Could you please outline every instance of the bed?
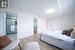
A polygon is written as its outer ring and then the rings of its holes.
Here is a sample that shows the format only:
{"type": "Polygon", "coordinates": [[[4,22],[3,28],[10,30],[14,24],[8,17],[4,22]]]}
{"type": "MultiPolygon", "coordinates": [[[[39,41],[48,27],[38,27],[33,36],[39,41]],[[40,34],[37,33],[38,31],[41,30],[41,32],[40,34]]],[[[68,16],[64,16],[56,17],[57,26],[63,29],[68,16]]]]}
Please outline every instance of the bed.
{"type": "Polygon", "coordinates": [[[75,39],[74,39],[69,36],[64,35],[63,36],[62,31],[45,31],[47,32],[43,32],[41,35],[41,40],[48,43],[53,45],[64,50],[75,50],[74,48],[75,46],[75,39]]]}

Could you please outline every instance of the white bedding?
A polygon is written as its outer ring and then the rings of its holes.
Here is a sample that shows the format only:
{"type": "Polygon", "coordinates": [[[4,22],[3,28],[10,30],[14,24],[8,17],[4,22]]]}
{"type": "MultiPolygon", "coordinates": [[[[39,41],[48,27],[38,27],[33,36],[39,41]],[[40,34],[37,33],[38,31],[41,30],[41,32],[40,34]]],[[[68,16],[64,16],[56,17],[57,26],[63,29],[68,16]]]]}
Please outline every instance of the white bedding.
{"type": "Polygon", "coordinates": [[[45,32],[42,34],[53,37],[57,39],[61,40],[70,45],[73,46],[74,42],[75,39],[73,39],[69,36],[64,35],[63,36],[62,31],[49,31],[45,32]]]}

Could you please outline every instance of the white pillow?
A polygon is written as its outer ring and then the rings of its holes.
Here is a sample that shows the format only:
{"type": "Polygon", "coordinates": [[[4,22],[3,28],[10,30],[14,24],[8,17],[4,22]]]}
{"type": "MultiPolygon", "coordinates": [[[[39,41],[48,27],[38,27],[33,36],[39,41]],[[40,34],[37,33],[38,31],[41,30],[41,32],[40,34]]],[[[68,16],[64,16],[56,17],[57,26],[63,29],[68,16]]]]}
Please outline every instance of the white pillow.
{"type": "Polygon", "coordinates": [[[75,39],[75,30],[73,30],[71,34],[71,37],[75,39]]]}

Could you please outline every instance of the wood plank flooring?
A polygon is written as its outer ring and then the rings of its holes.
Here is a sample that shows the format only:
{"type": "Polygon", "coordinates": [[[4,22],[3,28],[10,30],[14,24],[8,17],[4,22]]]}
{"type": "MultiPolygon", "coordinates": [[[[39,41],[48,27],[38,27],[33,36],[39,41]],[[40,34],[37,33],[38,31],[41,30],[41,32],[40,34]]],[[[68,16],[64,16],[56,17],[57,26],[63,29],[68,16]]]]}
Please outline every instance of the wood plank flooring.
{"type": "MultiPolygon", "coordinates": [[[[38,42],[41,50],[60,50],[60,49],[51,45],[40,40],[40,35],[38,34],[37,34],[33,35],[33,36],[21,39],[20,44],[22,48],[23,49],[21,50],[25,50],[23,48],[24,48],[26,43],[36,41],[38,42]]],[[[19,49],[18,45],[14,50],[19,50],[19,49]]]]}

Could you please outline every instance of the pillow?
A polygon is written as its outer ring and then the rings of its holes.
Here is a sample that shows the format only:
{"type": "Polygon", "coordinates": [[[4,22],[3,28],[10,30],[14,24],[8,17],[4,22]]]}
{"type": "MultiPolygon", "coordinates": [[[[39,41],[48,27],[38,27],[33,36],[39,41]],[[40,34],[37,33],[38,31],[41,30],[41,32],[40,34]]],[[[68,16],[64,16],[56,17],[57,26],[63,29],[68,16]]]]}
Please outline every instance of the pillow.
{"type": "Polygon", "coordinates": [[[0,49],[1,49],[8,45],[11,41],[7,36],[2,36],[4,37],[0,37],[0,49]]]}
{"type": "Polygon", "coordinates": [[[67,35],[68,31],[69,30],[63,30],[62,33],[63,35],[67,35]]]}
{"type": "Polygon", "coordinates": [[[67,35],[68,36],[72,35],[71,34],[71,32],[75,29],[69,29],[67,35]]]}
{"type": "Polygon", "coordinates": [[[61,33],[64,35],[70,36],[72,31],[75,29],[70,28],[72,29],[66,30],[65,30],[61,33]]]}
{"type": "Polygon", "coordinates": [[[73,30],[71,34],[71,37],[75,39],[75,30],[73,30]]]}

